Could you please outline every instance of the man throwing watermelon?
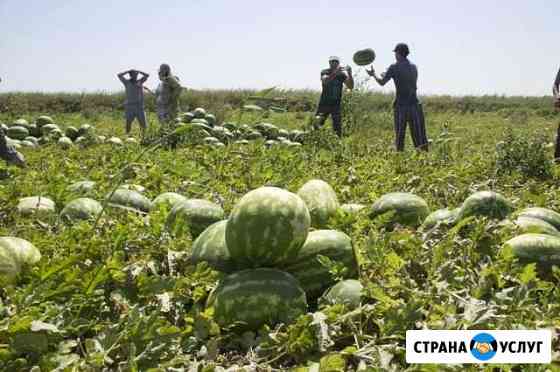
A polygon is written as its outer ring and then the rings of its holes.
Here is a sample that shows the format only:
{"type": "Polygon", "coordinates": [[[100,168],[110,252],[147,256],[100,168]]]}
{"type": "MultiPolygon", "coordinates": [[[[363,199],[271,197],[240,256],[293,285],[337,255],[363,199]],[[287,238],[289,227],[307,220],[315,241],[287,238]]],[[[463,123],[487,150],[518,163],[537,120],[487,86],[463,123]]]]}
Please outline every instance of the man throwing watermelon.
{"type": "Polygon", "coordinates": [[[343,87],[344,84],[348,89],[352,90],[354,86],[354,82],[351,69],[349,66],[343,69],[340,65],[340,58],[333,56],[328,59],[330,67],[321,71],[322,92],[319,103],[314,124],[315,129],[324,124],[328,116],[331,115],[334,131],[339,138],[342,137],[341,108],[341,102],[343,87]]]}
{"type": "MultiPolygon", "coordinates": [[[[560,70],[559,70],[553,85],[554,106],[557,111],[560,111],[560,70]]],[[[555,158],[555,162],[560,162],[560,123],[557,131],[557,135],[556,144],[554,158],[555,158]]]]}
{"type": "Polygon", "coordinates": [[[394,113],[394,124],[396,137],[395,141],[396,151],[404,151],[404,146],[407,122],[410,124],[410,129],[414,145],[417,149],[428,150],[428,142],[426,134],[424,114],[422,106],[417,97],[417,82],[418,74],[417,67],[408,60],[409,50],[408,46],[403,43],[398,43],[394,50],[396,62],[388,68],[386,72],[379,79],[372,65],[371,70],[366,70],[368,74],[376,80],[379,85],[384,86],[389,80],[393,79],[396,87],[396,97],[393,103],[394,113]]]}

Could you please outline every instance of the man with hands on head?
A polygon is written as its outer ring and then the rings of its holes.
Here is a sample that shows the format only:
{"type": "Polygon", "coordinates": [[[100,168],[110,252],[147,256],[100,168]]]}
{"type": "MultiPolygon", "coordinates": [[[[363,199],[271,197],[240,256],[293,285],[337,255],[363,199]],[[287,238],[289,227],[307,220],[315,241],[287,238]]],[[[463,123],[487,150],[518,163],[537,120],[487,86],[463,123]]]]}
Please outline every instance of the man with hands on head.
{"type": "Polygon", "coordinates": [[[351,91],[354,87],[354,82],[350,65],[344,68],[340,66],[340,59],[335,56],[329,57],[329,68],[321,71],[322,92],[316,114],[316,119],[314,125],[315,129],[324,124],[329,114],[332,119],[334,131],[339,138],[342,137],[341,108],[342,93],[344,84],[351,91]]]}
{"type": "Polygon", "coordinates": [[[417,149],[428,150],[428,143],[425,126],[425,121],[422,106],[417,97],[417,82],[418,74],[417,67],[408,60],[409,50],[408,46],[403,43],[398,43],[394,50],[396,63],[392,64],[382,76],[378,77],[372,65],[371,70],[366,70],[369,75],[374,78],[377,83],[383,86],[390,80],[393,79],[396,87],[396,97],[393,103],[394,113],[395,145],[397,151],[404,151],[404,146],[407,122],[410,126],[410,129],[414,145],[417,149]]]}
{"type": "Polygon", "coordinates": [[[149,74],[141,71],[131,69],[127,71],[122,72],[117,75],[119,79],[125,87],[126,97],[125,104],[126,134],[129,135],[132,123],[136,118],[140,125],[142,136],[144,136],[147,125],[144,108],[144,96],[143,85],[149,77],[149,74]],[[127,73],[129,75],[129,79],[124,78],[127,73]],[[139,74],[143,76],[139,80],[138,77],[139,74]]]}
{"type": "MultiPolygon", "coordinates": [[[[559,70],[553,84],[553,94],[554,106],[557,111],[560,111],[560,70],[559,70]]],[[[559,124],[557,132],[557,136],[555,150],[554,159],[555,157],[555,162],[560,162],[560,124],[559,124]]]]}

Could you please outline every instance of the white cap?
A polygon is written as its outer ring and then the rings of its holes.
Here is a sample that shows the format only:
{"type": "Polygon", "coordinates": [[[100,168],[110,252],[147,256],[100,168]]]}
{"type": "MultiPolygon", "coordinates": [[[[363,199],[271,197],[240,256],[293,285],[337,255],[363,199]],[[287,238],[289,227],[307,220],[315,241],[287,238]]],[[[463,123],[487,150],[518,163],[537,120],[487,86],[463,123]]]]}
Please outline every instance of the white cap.
{"type": "Polygon", "coordinates": [[[340,58],[337,56],[330,56],[329,58],[329,62],[331,61],[335,61],[340,62],[340,58]]]}

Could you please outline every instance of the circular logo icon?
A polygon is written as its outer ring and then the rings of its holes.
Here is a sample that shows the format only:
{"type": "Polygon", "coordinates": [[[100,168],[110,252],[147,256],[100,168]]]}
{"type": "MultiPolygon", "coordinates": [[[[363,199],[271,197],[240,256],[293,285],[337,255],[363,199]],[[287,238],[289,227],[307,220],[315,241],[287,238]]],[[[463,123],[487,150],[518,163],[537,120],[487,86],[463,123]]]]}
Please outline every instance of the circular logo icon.
{"type": "Polygon", "coordinates": [[[493,336],[487,333],[480,333],[473,338],[470,343],[470,350],[472,355],[479,360],[483,361],[487,361],[494,357],[496,353],[497,349],[497,342],[493,336]]]}

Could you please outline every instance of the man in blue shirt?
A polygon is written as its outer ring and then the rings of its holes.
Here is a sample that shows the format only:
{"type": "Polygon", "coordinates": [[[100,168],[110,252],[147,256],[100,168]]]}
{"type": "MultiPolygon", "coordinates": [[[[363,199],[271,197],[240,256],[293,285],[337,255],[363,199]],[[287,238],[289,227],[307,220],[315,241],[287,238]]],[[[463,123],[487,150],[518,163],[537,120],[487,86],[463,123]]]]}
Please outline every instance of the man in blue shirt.
{"type": "Polygon", "coordinates": [[[403,43],[398,43],[394,50],[396,62],[390,66],[380,79],[374,69],[366,70],[368,74],[374,78],[383,87],[389,80],[393,79],[396,89],[396,97],[393,104],[394,110],[394,122],[396,138],[395,143],[397,151],[404,151],[405,136],[407,123],[409,124],[414,146],[419,149],[428,151],[428,143],[425,126],[425,121],[422,106],[417,97],[417,82],[418,74],[417,67],[408,60],[409,50],[408,46],[403,43]]]}

